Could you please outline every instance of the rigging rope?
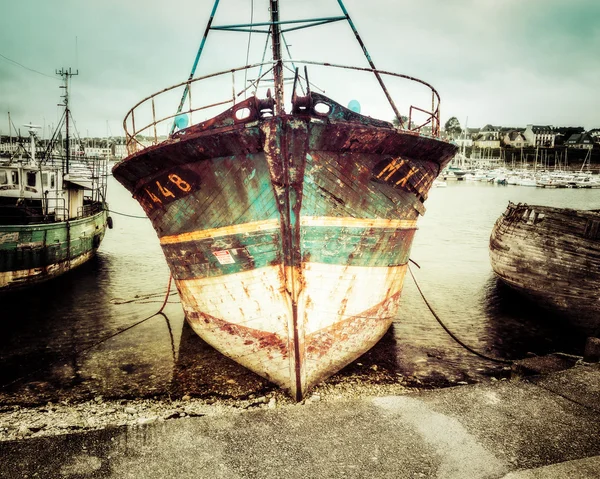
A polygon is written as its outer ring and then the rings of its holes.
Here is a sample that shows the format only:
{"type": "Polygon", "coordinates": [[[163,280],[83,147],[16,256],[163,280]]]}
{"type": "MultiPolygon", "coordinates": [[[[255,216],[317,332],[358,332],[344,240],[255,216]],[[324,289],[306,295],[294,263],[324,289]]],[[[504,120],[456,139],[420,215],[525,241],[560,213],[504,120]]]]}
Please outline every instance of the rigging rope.
{"type": "Polygon", "coordinates": [[[172,280],[172,274],[170,274],[167,290],[164,301],[160,309],[151,315],[132,324],[96,342],[89,346],[82,349],[71,355],[65,355],[54,361],[26,374],[0,386],[0,389],[3,389],[32,376],[47,369],[51,366],[67,359],[75,358],[109,340],[143,323],[156,316],[165,316],[163,312],[169,298],[172,280]]]}
{"type": "Polygon", "coordinates": [[[0,54],[0,58],[1,57],[10,62],[25,69],[30,71],[52,79],[57,80],[56,76],[52,76],[36,70],[28,67],[16,61],[9,58],[2,54],[0,54]]]}
{"type": "MultiPolygon", "coordinates": [[[[409,263],[408,270],[424,302],[434,317],[440,325],[452,339],[465,349],[475,355],[487,360],[500,363],[508,364],[512,364],[514,361],[491,357],[477,351],[464,343],[453,333],[447,328],[426,298],[417,281],[413,273],[409,263]]],[[[409,261],[413,262],[417,267],[421,268],[417,263],[412,260],[409,261]]]]}

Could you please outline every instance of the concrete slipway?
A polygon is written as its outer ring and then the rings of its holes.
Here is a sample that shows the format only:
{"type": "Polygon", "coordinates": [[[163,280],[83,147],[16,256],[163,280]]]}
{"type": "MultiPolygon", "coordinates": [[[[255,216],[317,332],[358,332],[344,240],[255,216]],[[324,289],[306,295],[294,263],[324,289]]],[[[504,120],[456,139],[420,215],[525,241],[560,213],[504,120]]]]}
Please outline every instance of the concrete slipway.
{"type": "Polygon", "coordinates": [[[106,429],[89,433],[27,439],[0,443],[0,476],[4,478],[317,478],[520,478],[600,478],[600,366],[583,363],[570,369],[549,374],[502,382],[464,386],[397,396],[311,402],[274,409],[263,409],[214,417],[182,418],[135,427],[106,429]]]}

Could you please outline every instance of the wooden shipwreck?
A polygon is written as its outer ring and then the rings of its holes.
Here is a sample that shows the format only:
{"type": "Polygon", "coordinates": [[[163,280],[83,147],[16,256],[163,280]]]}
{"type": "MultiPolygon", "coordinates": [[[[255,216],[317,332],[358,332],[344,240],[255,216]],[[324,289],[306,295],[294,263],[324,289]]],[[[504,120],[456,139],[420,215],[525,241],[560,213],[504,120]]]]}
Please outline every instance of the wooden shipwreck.
{"type": "MultiPolygon", "coordinates": [[[[282,59],[280,50],[286,26],[327,24],[326,19],[280,21],[278,1],[269,1],[270,20],[266,23],[273,53],[273,60],[193,79],[144,99],[124,119],[130,156],[113,167],[114,177],[130,190],[152,221],[176,284],[188,322],[203,339],[230,358],[288,390],[299,401],[309,389],[369,350],[384,334],[398,313],[400,296],[418,216],[425,212],[423,204],[434,180],[456,152],[456,146],[440,139],[439,95],[429,84],[404,75],[376,70],[369,58],[369,69],[282,59]],[[313,89],[315,68],[374,76],[398,126],[360,114],[355,104],[345,107],[313,89]],[[429,91],[429,109],[408,106],[408,119],[400,116],[382,77],[418,83],[429,91]],[[229,100],[221,101],[213,95],[206,104],[195,103],[203,90],[192,98],[191,91],[198,83],[216,79],[228,86],[229,100]],[[183,90],[179,108],[162,118],[156,111],[160,96],[183,90]],[[244,78],[251,70],[256,73],[251,96],[238,101],[239,94],[247,90],[245,83],[237,91],[234,74],[244,78]],[[227,103],[231,106],[211,118],[195,123],[191,115],[227,103]],[[294,86],[286,97],[283,88],[283,71],[292,71],[294,86]],[[163,138],[156,132],[166,125],[169,133],[163,138]],[[150,113],[148,120],[140,120],[142,110],[150,113]],[[417,125],[416,114],[425,116],[417,125]],[[297,66],[305,63],[304,73],[297,66]]],[[[206,29],[257,31],[258,24],[211,27],[217,1],[206,29]]],[[[348,21],[360,42],[358,35],[341,1],[342,14],[327,21],[348,21]]]]}
{"type": "Polygon", "coordinates": [[[598,332],[600,325],[600,211],[589,211],[509,203],[506,210],[494,225],[490,240],[490,257],[493,270],[503,282],[549,310],[569,318],[572,324],[587,332],[598,332]]]}

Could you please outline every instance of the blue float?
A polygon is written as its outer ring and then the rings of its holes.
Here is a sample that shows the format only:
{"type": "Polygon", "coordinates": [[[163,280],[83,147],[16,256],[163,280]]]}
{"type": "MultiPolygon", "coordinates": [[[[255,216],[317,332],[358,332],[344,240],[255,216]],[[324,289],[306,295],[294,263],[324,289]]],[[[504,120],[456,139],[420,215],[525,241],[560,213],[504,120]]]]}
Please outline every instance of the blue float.
{"type": "Polygon", "coordinates": [[[185,114],[181,114],[175,117],[175,124],[178,129],[183,129],[187,127],[188,125],[188,116],[185,114]]]}
{"type": "Polygon", "coordinates": [[[360,103],[356,100],[351,100],[348,104],[348,109],[356,113],[360,113],[361,109],[361,107],[360,103]]]}

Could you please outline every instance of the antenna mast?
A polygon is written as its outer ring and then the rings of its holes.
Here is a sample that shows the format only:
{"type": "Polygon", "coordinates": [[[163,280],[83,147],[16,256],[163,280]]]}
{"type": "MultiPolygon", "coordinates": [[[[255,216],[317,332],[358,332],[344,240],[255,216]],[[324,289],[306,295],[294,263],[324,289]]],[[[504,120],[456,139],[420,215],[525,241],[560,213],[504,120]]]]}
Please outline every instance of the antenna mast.
{"type": "Polygon", "coordinates": [[[56,70],[56,74],[61,76],[64,82],[64,86],[59,87],[65,89],[65,93],[62,97],[64,99],[63,103],[57,106],[65,106],[66,137],[66,169],[65,173],[69,175],[70,150],[69,127],[69,119],[70,115],[69,104],[69,95],[68,93],[69,81],[72,76],[78,75],[78,70],[72,73],[71,67],[67,69],[63,68],[59,70],[56,70]]]}

